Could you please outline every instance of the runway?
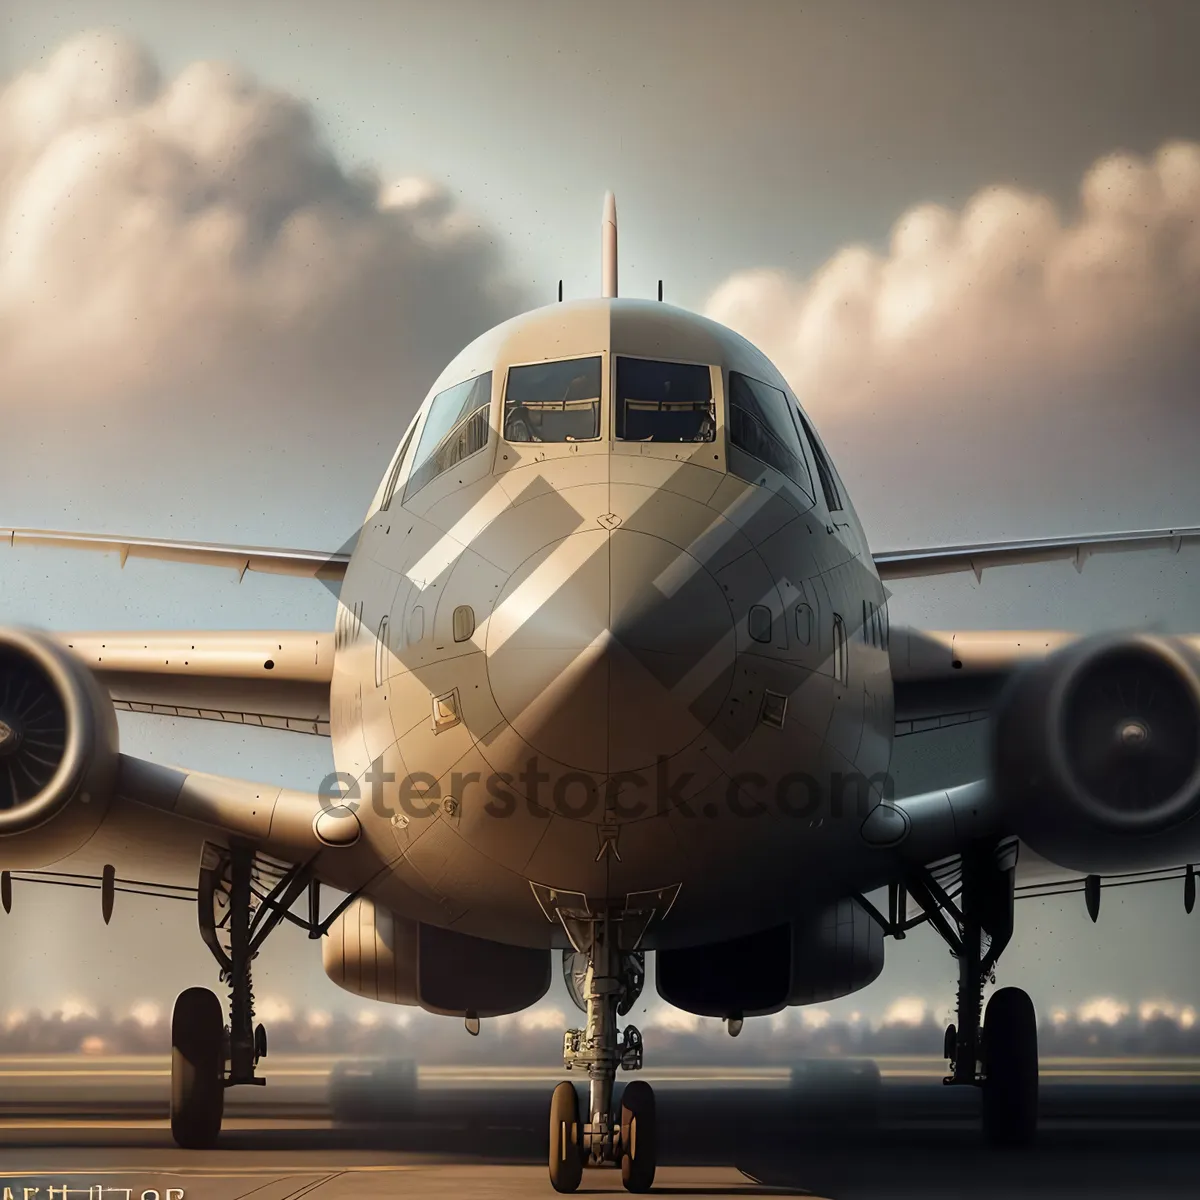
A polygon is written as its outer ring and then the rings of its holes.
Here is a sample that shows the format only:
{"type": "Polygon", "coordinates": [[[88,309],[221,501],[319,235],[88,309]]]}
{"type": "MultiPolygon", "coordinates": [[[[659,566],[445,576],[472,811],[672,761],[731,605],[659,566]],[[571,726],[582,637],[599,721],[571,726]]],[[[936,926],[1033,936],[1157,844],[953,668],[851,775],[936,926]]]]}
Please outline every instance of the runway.
{"type": "MultiPolygon", "coordinates": [[[[421,1068],[402,1063],[283,1057],[269,1061],[268,1088],[232,1090],[219,1148],[205,1152],[180,1152],[171,1142],[165,1114],[169,1076],[164,1062],[153,1058],[73,1058],[0,1058],[0,1179],[16,1200],[136,1200],[149,1190],[160,1200],[345,1200],[350,1197],[544,1197],[551,1195],[543,1159],[548,1092],[562,1071],[512,1068],[421,1068]]],[[[940,1059],[879,1059],[878,1078],[861,1064],[805,1064],[767,1068],[647,1070],[659,1098],[660,1165],[655,1191],[679,1197],[807,1195],[842,1200],[900,1197],[1131,1197],[1195,1197],[1200,1163],[1200,1060],[1049,1060],[1043,1067],[1043,1122],[1037,1146],[1025,1153],[987,1153],[977,1134],[977,1092],[943,1087],[940,1059]]],[[[588,1171],[581,1192],[624,1192],[615,1171],[588,1171]]]]}

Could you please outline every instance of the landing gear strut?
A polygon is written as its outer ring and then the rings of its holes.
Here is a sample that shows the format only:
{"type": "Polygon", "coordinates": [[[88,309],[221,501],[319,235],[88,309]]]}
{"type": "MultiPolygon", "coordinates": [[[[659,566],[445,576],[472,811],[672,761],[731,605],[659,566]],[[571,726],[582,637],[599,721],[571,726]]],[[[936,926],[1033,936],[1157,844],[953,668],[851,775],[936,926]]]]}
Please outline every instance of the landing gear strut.
{"type": "Polygon", "coordinates": [[[905,881],[906,890],[922,908],[925,918],[936,929],[958,961],[959,975],[956,1002],[956,1022],[946,1030],[945,1053],[951,1064],[944,1084],[978,1086],[982,1093],[983,1132],[987,1143],[997,1146],[1027,1146],[1035,1137],[1038,1111],[1038,1049],[1034,1010],[1028,994],[1017,988],[1002,988],[992,995],[981,1021],[983,983],[994,980],[995,964],[1012,937],[1016,843],[971,847],[962,857],[962,884],[957,906],[930,870],[920,870],[905,881]]]}
{"type": "Polygon", "coordinates": [[[563,961],[570,991],[587,1016],[584,1029],[567,1030],[564,1039],[564,1064],[568,1070],[587,1069],[589,1080],[587,1113],[580,1115],[576,1090],[570,1082],[559,1083],[551,1103],[549,1168],[551,1183],[558,1192],[572,1192],[579,1186],[584,1166],[620,1165],[624,1187],[633,1192],[646,1192],[653,1183],[656,1166],[656,1130],[654,1092],[643,1080],[626,1085],[619,1112],[614,1112],[613,1097],[616,1069],[637,1070],[642,1067],[642,1036],[634,1025],[618,1030],[618,1017],[631,1010],[644,981],[644,955],[620,949],[621,916],[605,911],[597,915],[560,913],[576,952],[563,961]]]}
{"type": "Polygon", "coordinates": [[[213,992],[203,988],[187,988],[176,1000],[172,1017],[171,1129],[176,1143],[185,1148],[209,1148],[215,1143],[221,1128],[225,1087],[243,1084],[263,1086],[267,1081],[255,1073],[258,1062],[266,1056],[266,1034],[262,1025],[255,1026],[251,964],[269,933],[286,917],[320,933],[324,928],[317,923],[300,921],[288,911],[312,880],[308,866],[290,866],[259,858],[251,847],[236,845],[227,848],[206,844],[202,856],[198,890],[199,931],[220,967],[220,981],[230,986],[229,1025],[225,1026],[221,1002],[213,992]]]}

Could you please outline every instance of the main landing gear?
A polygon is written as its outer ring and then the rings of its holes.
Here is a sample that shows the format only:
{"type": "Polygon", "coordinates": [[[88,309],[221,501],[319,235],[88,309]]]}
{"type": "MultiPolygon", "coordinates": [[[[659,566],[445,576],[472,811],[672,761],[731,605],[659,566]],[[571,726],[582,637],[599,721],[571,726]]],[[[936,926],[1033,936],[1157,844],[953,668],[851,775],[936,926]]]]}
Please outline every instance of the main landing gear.
{"type": "Polygon", "coordinates": [[[320,936],[338,912],[319,922],[319,890],[307,866],[288,866],[256,855],[252,848],[236,845],[228,848],[205,844],[198,885],[199,922],[201,934],[220,967],[220,980],[230,988],[229,1023],[226,1027],[221,1002],[211,990],[191,987],[178,995],[172,1014],[171,1129],[178,1146],[191,1149],[209,1148],[216,1142],[222,1123],[225,1088],[238,1084],[265,1085],[265,1079],[256,1074],[256,1067],[268,1051],[264,1026],[255,1024],[250,964],[268,935],[285,917],[309,929],[310,937],[320,936]],[[288,911],[306,888],[310,890],[309,920],[305,922],[288,911]]]}
{"type": "Polygon", "coordinates": [[[985,1140],[996,1147],[1019,1147],[1033,1142],[1038,1122],[1038,1051],[1035,1012],[1029,996],[1019,988],[1001,988],[993,994],[982,1014],[983,983],[994,980],[995,964],[1012,937],[1016,842],[973,847],[961,856],[961,887],[957,905],[947,892],[948,880],[924,868],[892,888],[890,920],[869,909],[886,931],[902,937],[907,929],[927,920],[948,945],[958,962],[959,974],[956,1003],[956,1022],[946,1029],[945,1054],[951,1065],[944,1084],[980,1087],[982,1095],[982,1123],[985,1140]],[[924,914],[909,921],[904,911],[906,893],[922,908],[924,914]]]}
{"type": "Polygon", "coordinates": [[[909,887],[958,960],[959,974],[956,1002],[957,1023],[947,1028],[946,1051],[952,1069],[944,1084],[978,1086],[982,1093],[982,1124],[985,1141],[994,1146],[1016,1147],[1031,1144],[1036,1132],[1038,1112],[1038,1053],[1035,1015],[1030,997],[1019,988],[1002,988],[991,996],[981,1022],[982,994],[985,981],[994,979],[995,964],[1012,937],[1016,847],[1007,843],[1000,846],[975,847],[963,854],[960,903],[957,908],[929,873],[910,882],[909,887]]]}
{"type": "Polygon", "coordinates": [[[631,1192],[648,1192],[655,1178],[657,1146],[655,1096],[650,1086],[640,1079],[625,1086],[618,1112],[612,1104],[617,1067],[633,1071],[642,1067],[642,1036],[634,1025],[618,1031],[617,1019],[632,1009],[644,983],[644,954],[620,950],[620,919],[606,911],[599,915],[562,913],[563,923],[576,949],[564,955],[564,973],[573,999],[586,1014],[585,1029],[568,1030],[564,1039],[564,1064],[568,1070],[585,1067],[589,1076],[587,1113],[581,1112],[578,1093],[570,1081],[558,1084],[551,1098],[549,1130],[549,1172],[552,1185],[558,1193],[577,1190],[585,1166],[620,1166],[623,1185],[631,1192]]]}

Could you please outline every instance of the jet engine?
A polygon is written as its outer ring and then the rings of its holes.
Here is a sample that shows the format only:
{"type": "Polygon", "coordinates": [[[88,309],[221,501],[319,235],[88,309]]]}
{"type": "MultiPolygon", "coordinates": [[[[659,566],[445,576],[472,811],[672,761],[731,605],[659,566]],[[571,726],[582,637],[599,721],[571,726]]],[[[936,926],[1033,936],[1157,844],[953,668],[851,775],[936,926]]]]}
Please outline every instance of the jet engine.
{"type": "Polygon", "coordinates": [[[763,1015],[780,1011],[783,1007],[827,1001],[857,991],[872,982],[882,971],[884,956],[883,932],[856,900],[844,899],[812,917],[721,943],[657,952],[655,968],[656,986],[661,997],[673,1006],[699,1015],[722,1017],[763,1015]]]}
{"type": "Polygon", "coordinates": [[[1136,634],[1088,638],[1066,648],[1014,677],[998,702],[993,732],[994,785],[1011,828],[1034,852],[1063,867],[1087,873],[1182,863],[1200,854],[1200,662],[1189,646],[1178,639],[1136,634]]]}
{"type": "Polygon", "coordinates": [[[488,1017],[516,1012],[533,1005],[545,995],[551,983],[551,951],[507,945],[420,923],[394,914],[363,896],[352,902],[335,921],[323,943],[323,965],[327,975],[343,989],[368,998],[395,1004],[414,1005],[444,1015],[488,1017]]]}
{"type": "Polygon", "coordinates": [[[9,869],[43,868],[82,847],[103,819],[112,795],[118,759],[118,733],[113,703],[88,669],[68,651],[42,635],[24,629],[0,628],[0,868],[9,869]]]}

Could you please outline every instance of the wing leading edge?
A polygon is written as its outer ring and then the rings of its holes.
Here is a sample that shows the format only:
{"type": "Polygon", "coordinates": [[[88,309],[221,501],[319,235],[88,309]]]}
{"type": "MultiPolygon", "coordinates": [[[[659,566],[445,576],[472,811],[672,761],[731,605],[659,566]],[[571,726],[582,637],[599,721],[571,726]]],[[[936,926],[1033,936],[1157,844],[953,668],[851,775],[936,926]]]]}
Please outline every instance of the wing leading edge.
{"type": "Polygon", "coordinates": [[[248,571],[339,581],[343,578],[350,558],[349,552],[333,552],[248,546],[190,541],[36,529],[0,527],[0,541],[14,547],[21,545],[48,545],[121,554],[121,566],[130,557],[227,567],[238,571],[240,577],[248,571]]]}
{"type": "Polygon", "coordinates": [[[1176,554],[1185,545],[1200,544],[1200,526],[1076,536],[892,551],[874,554],[873,559],[880,577],[884,581],[971,570],[979,580],[985,568],[1055,561],[1072,561],[1079,571],[1090,555],[1138,549],[1165,548],[1176,554]]]}

